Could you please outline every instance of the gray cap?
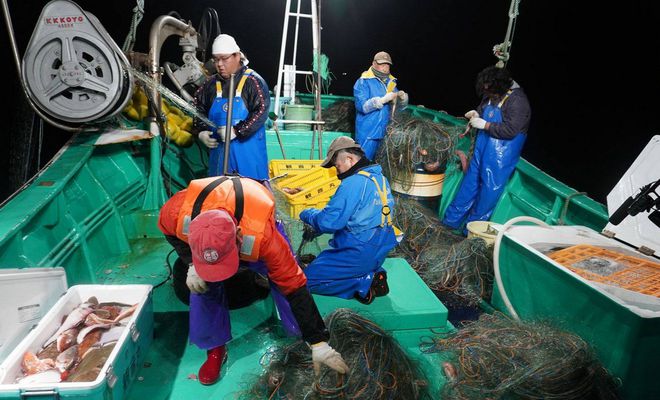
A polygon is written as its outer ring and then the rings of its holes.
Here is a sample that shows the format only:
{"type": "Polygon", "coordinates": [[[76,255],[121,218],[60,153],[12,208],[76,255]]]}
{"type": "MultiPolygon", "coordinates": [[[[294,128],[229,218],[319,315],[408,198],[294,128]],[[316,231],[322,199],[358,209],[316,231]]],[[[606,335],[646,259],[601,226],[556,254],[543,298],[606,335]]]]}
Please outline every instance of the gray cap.
{"type": "Polygon", "coordinates": [[[381,64],[386,63],[392,65],[392,59],[388,52],[383,51],[379,51],[381,52],[376,53],[373,60],[374,61],[378,64],[381,64]]]}
{"type": "Polygon", "coordinates": [[[347,149],[352,148],[357,148],[361,149],[360,145],[356,143],[353,139],[347,136],[340,136],[333,140],[328,150],[325,160],[321,163],[321,167],[328,168],[332,167],[333,160],[335,156],[338,151],[347,149]]]}

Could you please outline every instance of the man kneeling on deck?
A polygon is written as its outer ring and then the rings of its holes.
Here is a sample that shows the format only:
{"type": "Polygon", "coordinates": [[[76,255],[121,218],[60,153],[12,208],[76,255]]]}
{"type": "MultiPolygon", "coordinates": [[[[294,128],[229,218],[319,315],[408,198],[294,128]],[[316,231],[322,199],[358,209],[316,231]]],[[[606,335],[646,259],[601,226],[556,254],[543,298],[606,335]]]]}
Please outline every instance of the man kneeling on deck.
{"type": "Polygon", "coordinates": [[[341,184],[325,208],[321,210],[310,208],[303,210],[300,214],[300,219],[308,225],[304,234],[306,240],[322,233],[332,233],[333,237],[329,243],[331,248],[323,251],[304,271],[308,281],[308,286],[313,293],[348,298],[355,298],[366,304],[370,304],[375,297],[386,295],[389,291],[385,272],[382,265],[388,253],[397,243],[392,224],[394,202],[387,179],[382,174],[381,167],[368,159],[359,145],[350,138],[344,136],[336,138],[331,144],[326,157],[321,166],[327,168],[336,167],[341,184]]]}
{"type": "Polygon", "coordinates": [[[322,363],[341,373],[346,373],[348,369],[340,354],[327,344],[328,332],[306,284],[306,278],[296,261],[287,240],[278,228],[274,216],[275,206],[272,193],[257,181],[248,178],[232,177],[212,177],[191,181],[188,188],[177,193],[165,203],[160,212],[159,227],[182,260],[189,265],[186,282],[191,291],[190,302],[190,341],[202,349],[207,349],[207,360],[200,368],[198,377],[201,384],[211,384],[217,381],[227,353],[225,344],[231,340],[231,333],[227,297],[222,282],[235,274],[239,266],[239,260],[250,261],[250,269],[262,266],[275,287],[272,292],[283,321],[292,314],[304,340],[311,344],[313,364],[317,374],[322,363]]]}

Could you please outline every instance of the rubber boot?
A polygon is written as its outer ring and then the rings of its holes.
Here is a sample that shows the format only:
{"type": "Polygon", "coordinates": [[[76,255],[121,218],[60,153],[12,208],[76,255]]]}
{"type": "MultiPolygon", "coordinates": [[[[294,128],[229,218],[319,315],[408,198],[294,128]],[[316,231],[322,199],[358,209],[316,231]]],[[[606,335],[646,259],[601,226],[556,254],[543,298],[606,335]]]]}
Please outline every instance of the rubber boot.
{"type": "Polygon", "coordinates": [[[374,296],[378,297],[387,295],[389,292],[389,287],[387,281],[387,277],[386,272],[382,271],[378,271],[375,275],[371,285],[371,288],[373,291],[374,296]]]}
{"type": "Polygon", "coordinates": [[[199,382],[205,385],[211,385],[219,380],[222,366],[225,362],[227,358],[226,346],[224,345],[208,350],[207,351],[207,359],[204,364],[200,367],[198,375],[199,382]]]}

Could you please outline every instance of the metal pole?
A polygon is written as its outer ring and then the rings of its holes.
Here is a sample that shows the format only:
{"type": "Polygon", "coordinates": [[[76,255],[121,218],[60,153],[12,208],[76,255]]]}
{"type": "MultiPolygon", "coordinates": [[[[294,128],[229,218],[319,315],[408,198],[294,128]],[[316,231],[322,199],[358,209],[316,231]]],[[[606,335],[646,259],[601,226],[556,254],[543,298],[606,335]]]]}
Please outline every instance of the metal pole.
{"type": "Polygon", "coordinates": [[[286,7],[283,28],[279,62],[278,65],[278,72],[276,88],[275,93],[275,101],[274,112],[280,117],[280,94],[282,91],[282,80],[284,61],[286,44],[288,31],[289,19],[289,14],[290,10],[291,0],[286,0],[286,7]]]}
{"type": "MultiPolygon", "coordinates": [[[[321,0],[316,1],[312,0],[312,13],[316,14],[316,18],[312,18],[317,22],[313,27],[313,31],[316,37],[313,38],[314,46],[314,51],[317,61],[317,81],[315,94],[316,116],[316,121],[321,121],[322,117],[321,112],[321,54],[321,24],[320,22],[321,0]]],[[[320,160],[324,158],[323,152],[322,133],[323,126],[319,124],[315,124],[315,130],[318,130],[318,154],[320,160]]]]}
{"type": "Polygon", "coordinates": [[[233,124],[232,118],[233,110],[233,103],[235,95],[235,86],[234,88],[235,75],[233,72],[230,77],[228,104],[227,115],[225,127],[224,150],[223,175],[227,175],[229,157],[230,153],[230,148],[231,132],[233,124]]]}
{"type": "MultiPolygon", "coordinates": [[[[293,55],[293,60],[292,64],[295,71],[297,68],[297,49],[298,43],[299,27],[300,21],[301,5],[301,1],[303,0],[298,0],[297,3],[296,20],[294,40],[293,55]]],[[[292,104],[295,103],[295,99],[296,98],[292,99],[292,104]]],[[[293,92],[295,93],[295,89],[293,92]]]]}
{"type": "Polygon", "coordinates": [[[269,119],[270,117],[272,121],[273,119],[274,124],[273,126],[277,137],[280,148],[282,153],[283,159],[287,160],[286,159],[285,151],[283,145],[280,135],[277,123],[276,122],[278,118],[277,114],[274,112],[269,113],[269,119]]]}

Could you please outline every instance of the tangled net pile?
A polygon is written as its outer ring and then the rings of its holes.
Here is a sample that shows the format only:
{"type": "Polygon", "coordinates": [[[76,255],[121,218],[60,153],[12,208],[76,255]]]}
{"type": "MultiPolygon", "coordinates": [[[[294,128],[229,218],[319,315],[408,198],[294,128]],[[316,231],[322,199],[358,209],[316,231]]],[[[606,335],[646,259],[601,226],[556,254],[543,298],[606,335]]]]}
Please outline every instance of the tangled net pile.
{"type": "Polygon", "coordinates": [[[326,131],[334,131],[351,133],[355,133],[355,123],[356,113],[354,100],[340,100],[325,108],[322,115],[325,122],[324,129],[326,131]]]}
{"type": "Polygon", "coordinates": [[[449,382],[443,389],[443,398],[458,399],[552,399],[560,400],[597,399],[617,399],[615,382],[597,360],[587,344],[577,336],[557,329],[546,323],[525,323],[513,321],[500,314],[491,315],[483,314],[478,321],[468,324],[450,337],[435,337],[421,346],[424,352],[450,351],[453,355],[453,362],[443,364],[449,382]]]}
{"type": "Polygon", "coordinates": [[[454,157],[455,145],[458,135],[465,130],[461,127],[442,124],[413,116],[405,112],[401,112],[388,124],[387,133],[382,142],[376,157],[377,162],[382,166],[383,172],[391,182],[395,181],[405,190],[410,189],[413,182],[413,174],[419,168],[425,168],[429,171],[435,171],[444,172],[446,163],[454,157]]]}
{"type": "Polygon", "coordinates": [[[371,321],[348,309],[338,309],[326,317],[326,324],[330,333],[329,345],[340,352],[350,369],[349,374],[341,375],[323,366],[320,375],[315,378],[312,366],[311,351],[305,343],[298,342],[269,354],[270,362],[267,367],[267,371],[244,397],[251,398],[286,399],[354,399],[358,400],[393,399],[418,399],[425,395],[426,380],[420,379],[420,373],[394,339],[371,321]]]}
{"type": "Polygon", "coordinates": [[[418,202],[409,198],[397,196],[396,200],[395,225],[404,232],[404,238],[395,251],[403,256],[432,290],[452,292],[462,298],[469,304],[478,304],[482,299],[489,298],[492,290],[493,274],[492,250],[487,246],[485,241],[479,238],[465,238],[453,234],[443,226],[437,216],[418,202]]]}

